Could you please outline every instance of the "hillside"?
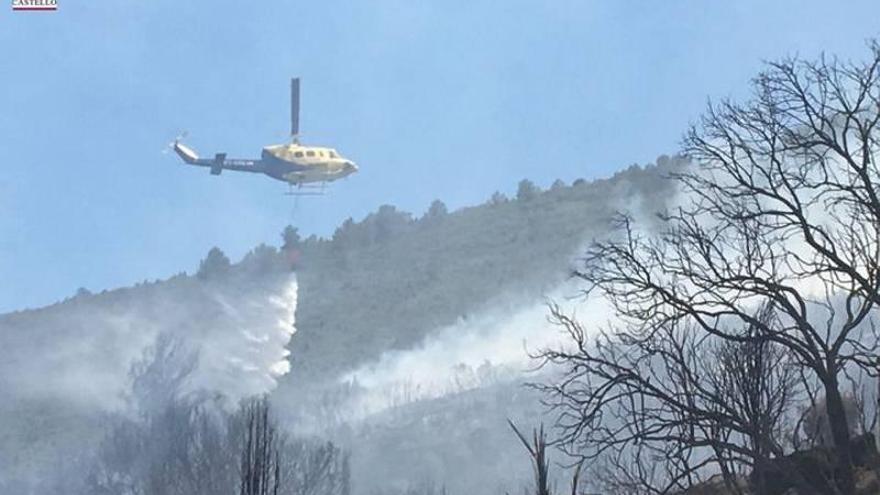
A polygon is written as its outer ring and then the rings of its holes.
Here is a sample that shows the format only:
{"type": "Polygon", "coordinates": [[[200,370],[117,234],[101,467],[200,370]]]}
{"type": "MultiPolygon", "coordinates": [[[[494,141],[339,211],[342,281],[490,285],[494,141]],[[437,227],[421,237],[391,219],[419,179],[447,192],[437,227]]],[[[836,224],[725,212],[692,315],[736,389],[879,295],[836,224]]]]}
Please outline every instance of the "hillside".
{"type": "MultiPolygon", "coordinates": [[[[9,401],[0,410],[0,423],[6,428],[0,448],[0,487],[24,493],[45,477],[43,470],[71,452],[96,444],[95,432],[103,414],[124,408],[128,368],[161,333],[178,335],[199,352],[200,366],[192,387],[210,389],[236,400],[243,395],[273,390],[273,398],[291,427],[302,428],[304,417],[322,417],[359,393],[342,380],[346,373],[381,359],[393,351],[408,352],[442,329],[456,329],[459,322],[477,319],[493,308],[532,307],[561,284],[583,244],[593,237],[604,236],[613,213],[625,209],[641,215],[661,209],[675,192],[663,176],[685,162],[661,156],[656,166],[632,167],[607,179],[556,184],[544,191],[524,180],[515,199],[496,194],[487,203],[450,212],[437,201],[421,219],[386,205],[359,221],[347,220],[330,239],[291,239],[284,250],[260,245],[238,263],[229,263],[218,249],[207,257],[198,273],[92,294],[83,292],[49,307],[0,315],[0,390],[9,401]],[[291,369],[279,365],[287,347],[291,369]],[[296,251],[295,273],[290,274],[290,253],[296,251]]],[[[398,398],[395,410],[373,414],[357,424],[339,429],[348,417],[323,425],[323,432],[347,444],[355,456],[354,473],[363,477],[408,459],[411,465],[394,486],[405,486],[405,480],[442,478],[449,469],[459,469],[461,480],[477,479],[479,449],[455,451],[475,431],[493,444],[505,434],[504,414],[537,422],[535,401],[512,402],[508,390],[519,382],[515,379],[485,389],[465,390],[418,404],[418,395],[398,398]],[[447,437],[451,424],[458,425],[456,436],[447,437]],[[420,450],[433,453],[420,458],[420,450]]],[[[495,478],[519,451],[502,458],[480,487],[500,486],[495,478]]],[[[363,487],[380,488],[381,480],[373,479],[363,487]]],[[[76,471],[75,461],[56,469],[76,471]]]]}
{"type": "Polygon", "coordinates": [[[485,204],[448,213],[429,213],[417,220],[386,205],[359,223],[345,223],[330,240],[307,239],[301,246],[300,301],[297,313],[298,331],[291,349],[292,372],[284,381],[285,387],[328,377],[389,350],[410,348],[430,332],[483,309],[487,303],[505,294],[534,301],[565,279],[573,261],[586,241],[605,232],[608,221],[615,212],[630,209],[638,213],[659,211],[671,194],[671,184],[660,178],[677,164],[673,160],[661,159],[661,166],[644,168],[633,167],[608,179],[564,185],[559,184],[545,191],[524,192],[521,199],[498,198],[485,204]]]}

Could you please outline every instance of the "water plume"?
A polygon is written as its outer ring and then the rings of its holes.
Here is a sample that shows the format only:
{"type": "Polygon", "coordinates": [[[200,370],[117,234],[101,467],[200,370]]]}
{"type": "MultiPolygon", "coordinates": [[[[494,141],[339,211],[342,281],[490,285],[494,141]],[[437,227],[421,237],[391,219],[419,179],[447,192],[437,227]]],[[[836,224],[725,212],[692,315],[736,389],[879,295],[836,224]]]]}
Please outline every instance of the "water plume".
{"type": "Polygon", "coordinates": [[[258,283],[237,280],[205,281],[183,277],[160,284],[146,284],[136,288],[109,292],[100,296],[79,296],[59,305],[39,311],[9,315],[0,321],[0,372],[4,393],[19,399],[54,399],[92,405],[108,411],[121,407],[130,384],[128,373],[131,366],[161,334],[170,334],[198,354],[198,365],[186,386],[190,389],[204,389],[235,401],[245,396],[269,392],[276,386],[278,378],[290,371],[287,346],[293,334],[297,301],[297,281],[294,275],[285,273],[261,278],[258,283]]]}

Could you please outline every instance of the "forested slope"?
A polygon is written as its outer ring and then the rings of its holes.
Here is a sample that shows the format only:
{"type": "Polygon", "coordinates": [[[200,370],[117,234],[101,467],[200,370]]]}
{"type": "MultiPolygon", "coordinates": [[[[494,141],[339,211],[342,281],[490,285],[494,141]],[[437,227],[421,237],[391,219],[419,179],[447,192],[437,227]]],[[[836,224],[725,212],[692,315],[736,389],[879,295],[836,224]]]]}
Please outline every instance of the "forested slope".
{"type": "Polygon", "coordinates": [[[559,183],[542,192],[528,182],[521,183],[516,197],[509,199],[497,194],[485,204],[448,213],[438,202],[420,219],[414,220],[410,215],[385,205],[359,223],[345,222],[330,240],[307,239],[301,244],[300,301],[297,312],[298,330],[291,350],[293,369],[286,382],[319,380],[390,349],[409,348],[431,331],[481,308],[489,301],[507,293],[535,298],[565,279],[572,262],[585,242],[606,232],[607,223],[614,213],[628,208],[638,214],[659,211],[673,192],[671,182],[661,178],[682,162],[661,156],[660,165],[644,168],[632,167],[608,179],[591,182],[579,181],[569,186],[559,183]]]}
{"type": "MultiPolygon", "coordinates": [[[[525,180],[511,199],[496,193],[486,203],[450,212],[437,200],[419,219],[386,204],[360,221],[346,220],[329,239],[299,237],[293,227],[286,230],[281,248],[260,245],[235,264],[214,248],[192,275],[181,273],[171,278],[93,294],[85,290],[49,307],[0,315],[0,388],[6,400],[0,408],[0,424],[5,425],[0,448],[0,486],[29,487],[43,479],[47,466],[56,465],[75,474],[96,444],[102,414],[125,406],[126,375],[131,364],[159,334],[168,333],[190,339],[200,351],[204,373],[195,375],[193,387],[206,387],[233,399],[271,389],[283,416],[286,409],[316,407],[315,397],[337,389],[342,375],[391,351],[412,349],[437,330],[478,314],[500,298],[532,304],[564,281],[575,257],[590,238],[608,234],[607,224],[617,210],[646,215],[663,208],[675,192],[664,176],[686,162],[662,156],[656,166],[631,167],[610,178],[568,185],[558,182],[544,191],[525,180]],[[277,368],[288,329],[294,307],[296,332],[288,342],[290,372],[277,368]]],[[[482,432],[499,439],[506,433],[500,416],[510,406],[496,400],[490,395],[464,394],[493,414],[478,415],[466,422],[442,420],[427,437],[417,417],[434,404],[457,411],[455,418],[471,415],[471,407],[451,397],[375,416],[346,438],[336,437],[362,458],[353,460],[355,472],[378,473],[389,465],[411,460],[413,473],[436,462],[418,457],[418,450],[433,450],[432,459],[458,458],[451,466],[476,466],[455,440],[482,432]],[[396,444],[385,460],[368,454],[371,448],[396,444]],[[456,427],[451,437],[439,429],[456,427]],[[396,441],[412,434],[409,442],[396,441]]],[[[519,406],[524,414],[537,406],[530,401],[519,406]]]]}

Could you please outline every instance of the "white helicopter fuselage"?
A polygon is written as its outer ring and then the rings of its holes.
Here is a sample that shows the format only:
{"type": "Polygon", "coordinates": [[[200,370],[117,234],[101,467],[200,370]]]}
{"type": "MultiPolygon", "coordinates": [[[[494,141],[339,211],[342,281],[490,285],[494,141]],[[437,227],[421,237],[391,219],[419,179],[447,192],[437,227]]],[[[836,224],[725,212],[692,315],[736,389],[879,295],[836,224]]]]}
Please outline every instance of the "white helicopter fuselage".
{"type": "Polygon", "coordinates": [[[265,169],[264,173],[272,177],[295,185],[297,184],[334,181],[357,172],[357,166],[351,161],[340,155],[335,149],[323,147],[306,146],[295,143],[268,146],[263,148],[260,161],[265,169]]]}

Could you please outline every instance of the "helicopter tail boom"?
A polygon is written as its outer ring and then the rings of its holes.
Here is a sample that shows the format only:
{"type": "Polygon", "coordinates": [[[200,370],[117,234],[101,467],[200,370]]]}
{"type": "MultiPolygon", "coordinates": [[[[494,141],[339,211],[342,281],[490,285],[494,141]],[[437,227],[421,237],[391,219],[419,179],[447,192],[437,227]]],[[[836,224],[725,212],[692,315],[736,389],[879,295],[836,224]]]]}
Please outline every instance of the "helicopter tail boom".
{"type": "Polygon", "coordinates": [[[229,170],[259,173],[265,172],[259,160],[241,159],[227,159],[226,153],[219,153],[215,154],[214,158],[200,158],[194,150],[176,140],[173,145],[173,150],[186,164],[205,167],[209,167],[212,175],[219,175],[224,170],[229,170]]]}

